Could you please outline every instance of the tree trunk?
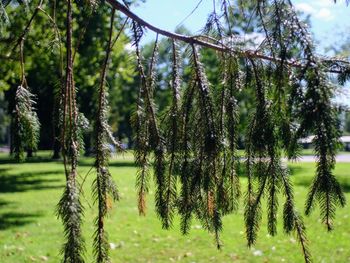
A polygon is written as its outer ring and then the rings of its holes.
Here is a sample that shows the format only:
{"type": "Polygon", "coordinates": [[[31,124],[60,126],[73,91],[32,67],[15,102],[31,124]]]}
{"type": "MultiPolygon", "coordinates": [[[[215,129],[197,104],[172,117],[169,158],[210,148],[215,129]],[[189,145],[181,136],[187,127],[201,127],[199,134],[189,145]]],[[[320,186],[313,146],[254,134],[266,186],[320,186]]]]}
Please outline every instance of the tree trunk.
{"type": "Polygon", "coordinates": [[[33,150],[31,149],[27,149],[27,158],[29,158],[33,157],[33,150]]]}
{"type": "Polygon", "coordinates": [[[53,150],[53,154],[52,159],[56,160],[61,158],[60,149],[61,151],[60,142],[56,137],[54,140],[53,150]]]}

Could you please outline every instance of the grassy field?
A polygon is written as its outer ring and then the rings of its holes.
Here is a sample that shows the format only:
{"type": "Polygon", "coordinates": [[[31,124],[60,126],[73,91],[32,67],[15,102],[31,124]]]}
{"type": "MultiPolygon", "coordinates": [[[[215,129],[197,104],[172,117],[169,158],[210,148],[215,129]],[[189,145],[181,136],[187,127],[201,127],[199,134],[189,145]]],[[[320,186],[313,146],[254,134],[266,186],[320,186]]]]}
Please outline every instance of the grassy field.
{"type": "MultiPolygon", "coordinates": [[[[148,213],[146,217],[139,217],[136,204],[136,194],[134,185],[136,169],[131,155],[112,159],[111,170],[119,187],[121,199],[115,206],[108,219],[107,226],[110,241],[114,248],[111,252],[112,262],[255,262],[302,262],[300,249],[293,235],[289,236],[283,233],[281,215],[279,219],[279,233],[275,238],[267,235],[265,216],[263,220],[256,248],[247,249],[244,232],[242,204],[237,214],[224,217],[223,246],[221,252],[216,249],[212,236],[203,230],[197,222],[193,221],[191,233],[185,237],[180,234],[178,220],[171,231],[162,230],[153,208],[153,193],[152,188],[148,200],[148,213]]],[[[27,163],[17,164],[9,162],[5,155],[0,155],[0,263],[41,262],[60,262],[59,250],[63,241],[61,222],[55,217],[55,207],[63,190],[64,182],[62,163],[48,161],[48,156],[41,156],[27,163]]],[[[319,219],[317,209],[305,221],[314,262],[350,262],[350,211],[348,206],[337,211],[334,231],[328,234],[319,219]]],[[[292,172],[298,209],[302,211],[307,189],[314,173],[314,163],[289,164],[292,172]]],[[[92,223],[96,214],[91,195],[91,183],[95,175],[92,171],[88,176],[83,188],[85,210],[84,233],[87,247],[86,262],[92,262],[91,241],[94,229],[92,223]]],[[[335,172],[343,186],[348,200],[350,199],[350,163],[338,163],[335,172]]],[[[83,159],[80,168],[80,174],[83,178],[91,167],[92,159],[83,159]]],[[[246,178],[241,178],[243,189],[246,184],[246,178]]],[[[280,199],[280,205],[284,200],[280,199]]]]}

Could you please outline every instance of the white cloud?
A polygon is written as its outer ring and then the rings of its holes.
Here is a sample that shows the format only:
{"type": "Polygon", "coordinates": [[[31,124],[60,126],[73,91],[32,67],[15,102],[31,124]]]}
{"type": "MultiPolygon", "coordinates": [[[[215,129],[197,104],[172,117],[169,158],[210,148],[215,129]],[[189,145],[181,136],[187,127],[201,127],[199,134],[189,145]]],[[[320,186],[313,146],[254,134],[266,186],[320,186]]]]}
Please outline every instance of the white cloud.
{"type": "Polygon", "coordinates": [[[258,48],[265,39],[265,34],[261,33],[253,32],[252,33],[248,33],[244,35],[236,35],[233,37],[233,41],[237,44],[242,45],[249,49],[254,49],[258,48]]]}
{"type": "MultiPolygon", "coordinates": [[[[314,1],[311,1],[316,5],[322,7],[330,7],[334,5],[334,2],[330,0],[318,0],[314,1]]],[[[339,2],[343,2],[340,0],[336,1],[339,2]]]]}
{"type": "Polygon", "coordinates": [[[328,21],[333,19],[334,17],[329,9],[325,8],[321,8],[315,15],[316,18],[322,19],[328,21]]]}
{"type": "Polygon", "coordinates": [[[296,10],[300,11],[308,15],[314,16],[317,19],[328,21],[334,19],[334,15],[332,14],[330,6],[333,2],[329,0],[318,0],[316,1],[309,1],[309,3],[303,2],[296,3],[295,6],[296,10]]]}
{"type": "Polygon", "coordinates": [[[327,7],[332,8],[337,7],[341,7],[345,8],[346,6],[344,5],[348,2],[345,0],[337,0],[335,5],[334,1],[330,0],[312,0],[311,2],[316,5],[322,7],[327,7]]]}
{"type": "Polygon", "coordinates": [[[306,3],[299,3],[295,4],[296,11],[297,10],[303,12],[307,14],[314,14],[316,12],[315,8],[313,8],[310,4],[306,3]]]}

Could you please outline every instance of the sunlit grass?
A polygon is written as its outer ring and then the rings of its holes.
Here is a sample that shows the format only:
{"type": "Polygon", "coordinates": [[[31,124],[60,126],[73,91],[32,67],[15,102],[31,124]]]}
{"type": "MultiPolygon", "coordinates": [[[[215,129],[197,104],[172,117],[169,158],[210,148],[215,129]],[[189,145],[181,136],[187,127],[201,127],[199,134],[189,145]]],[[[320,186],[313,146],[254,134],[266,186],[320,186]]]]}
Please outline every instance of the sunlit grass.
{"type": "MultiPolygon", "coordinates": [[[[192,225],[192,230],[188,236],[181,236],[177,217],[173,229],[168,231],[162,230],[161,225],[154,212],[153,187],[148,197],[148,212],[146,217],[139,217],[136,202],[136,193],[134,185],[136,169],[133,164],[133,158],[129,152],[123,156],[112,160],[111,171],[117,183],[121,196],[120,202],[116,203],[107,221],[110,242],[114,248],[111,252],[112,262],[242,262],[302,262],[300,249],[293,235],[289,236],[283,233],[280,209],[278,234],[275,238],[267,235],[266,219],[264,215],[257,245],[252,249],[248,249],[246,245],[243,222],[243,208],[242,203],[237,214],[224,217],[223,245],[221,252],[217,250],[212,236],[202,229],[196,220],[192,225]]],[[[39,157],[28,163],[17,164],[9,163],[4,154],[0,156],[0,262],[61,262],[59,253],[63,239],[61,223],[55,216],[55,207],[61,195],[65,181],[62,163],[49,161],[48,155],[41,153],[39,157]]],[[[350,212],[348,206],[338,210],[334,224],[335,230],[329,234],[320,221],[317,208],[305,221],[310,242],[310,248],[315,262],[350,262],[349,242],[350,238],[350,212]]],[[[289,164],[295,186],[295,195],[299,211],[302,212],[307,191],[313,176],[315,167],[313,163],[289,164]]],[[[92,262],[91,242],[94,229],[93,223],[96,213],[91,195],[91,184],[95,175],[92,169],[83,186],[84,194],[83,201],[85,208],[84,234],[87,248],[86,262],[92,262]]],[[[350,163],[338,163],[335,172],[346,192],[347,199],[350,199],[350,163]]],[[[80,168],[80,182],[85,177],[93,162],[92,158],[83,158],[80,168]]],[[[243,190],[246,185],[246,179],[242,177],[241,182],[243,190]]],[[[284,199],[280,198],[280,208],[284,199]]]]}

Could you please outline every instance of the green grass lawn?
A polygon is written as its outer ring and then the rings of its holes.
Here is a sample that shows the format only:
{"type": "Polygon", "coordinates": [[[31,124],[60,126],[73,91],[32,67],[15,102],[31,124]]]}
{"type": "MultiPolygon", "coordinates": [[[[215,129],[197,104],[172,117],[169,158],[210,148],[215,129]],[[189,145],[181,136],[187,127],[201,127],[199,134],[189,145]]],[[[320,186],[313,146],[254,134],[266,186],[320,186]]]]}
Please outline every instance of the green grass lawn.
{"type": "MultiPolygon", "coordinates": [[[[202,229],[198,223],[194,221],[189,235],[181,236],[179,229],[179,219],[175,220],[175,224],[172,230],[162,230],[161,225],[154,212],[153,191],[152,187],[148,199],[148,213],[146,217],[139,217],[136,202],[136,193],[134,185],[136,170],[131,154],[112,160],[111,171],[118,185],[122,200],[115,204],[106,224],[110,241],[115,247],[111,252],[112,262],[280,262],[302,262],[300,248],[293,235],[285,235],[282,230],[281,209],[279,220],[278,234],[275,238],[267,235],[266,218],[264,216],[256,248],[247,249],[244,232],[242,204],[237,214],[224,217],[224,230],[222,234],[223,247],[221,251],[217,250],[212,236],[202,229]]],[[[0,155],[0,263],[13,262],[60,262],[61,257],[59,253],[63,239],[61,222],[55,217],[55,207],[63,190],[65,181],[62,164],[58,162],[48,162],[44,155],[29,163],[15,164],[8,161],[4,155],[0,155]]],[[[337,211],[334,231],[328,234],[319,219],[318,209],[305,220],[314,262],[350,262],[350,211],[348,206],[337,211]]],[[[295,193],[298,209],[302,211],[308,187],[314,173],[314,163],[299,164],[290,164],[295,186],[295,193]]],[[[95,175],[91,171],[84,185],[84,202],[85,210],[84,233],[87,249],[86,258],[88,262],[92,262],[91,241],[94,230],[93,221],[96,215],[91,195],[91,184],[95,175]]],[[[350,163],[338,163],[335,172],[344,188],[348,201],[350,197],[350,163]]],[[[92,159],[82,159],[79,176],[84,177],[91,167],[92,159]]],[[[241,177],[242,187],[246,187],[246,179],[241,177]]],[[[283,200],[279,199],[282,207],[283,200]]]]}

